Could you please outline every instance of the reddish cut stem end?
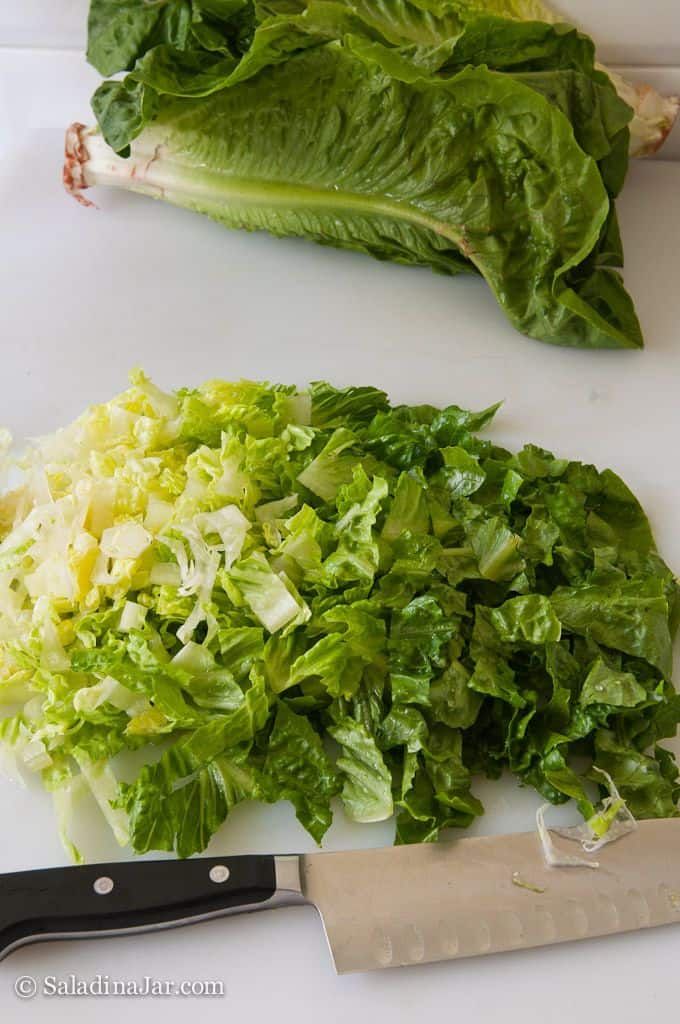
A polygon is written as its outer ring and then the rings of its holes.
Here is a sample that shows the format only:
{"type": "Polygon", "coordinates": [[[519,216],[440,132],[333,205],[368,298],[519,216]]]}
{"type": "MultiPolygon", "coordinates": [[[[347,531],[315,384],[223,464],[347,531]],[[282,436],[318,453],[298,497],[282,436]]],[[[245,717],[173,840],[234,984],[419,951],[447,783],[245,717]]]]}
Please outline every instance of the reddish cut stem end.
{"type": "Polygon", "coordinates": [[[65,140],[65,157],[62,176],[65,189],[77,202],[86,207],[95,207],[94,203],[82,195],[82,191],[88,187],[85,177],[84,168],[90,156],[84,139],[88,131],[85,125],[75,122],[67,130],[65,140]]]}
{"type": "MultiPolygon", "coordinates": [[[[665,117],[658,127],[658,132],[656,138],[651,139],[646,147],[639,154],[644,157],[654,156],[661,150],[675,126],[680,112],[680,96],[666,96],[665,101],[665,117]]],[[[654,97],[654,90],[648,85],[642,83],[636,85],[636,91],[640,99],[640,107],[643,112],[647,102],[654,97]]]]}

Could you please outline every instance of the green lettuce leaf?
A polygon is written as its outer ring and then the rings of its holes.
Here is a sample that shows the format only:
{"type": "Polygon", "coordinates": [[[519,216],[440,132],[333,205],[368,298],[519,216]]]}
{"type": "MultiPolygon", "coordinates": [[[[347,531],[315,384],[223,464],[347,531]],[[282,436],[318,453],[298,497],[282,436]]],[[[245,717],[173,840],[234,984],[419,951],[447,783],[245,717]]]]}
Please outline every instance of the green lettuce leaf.
{"type": "Polygon", "coordinates": [[[263,785],[267,800],[274,802],[281,800],[290,800],[294,807],[299,821],[319,844],[332,821],[330,799],[340,791],[340,780],[336,769],[325,752],[320,738],[306,717],[296,714],[282,701],[278,705],[273,729],[269,741],[263,768],[263,785]]]}
{"type": "Polygon", "coordinates": [[[616,585],[585,584],[579,587],[557,589],[550,598],[555,613],[565,629],[647,661],[669,678],[672,670],[672,641],[669,625],[669,609],[662,580],[657,577],[635,576],[616,585]]]}
{"type": "Polygon", "coordinates": [[[330,734],[342,748],[342,752],[336,763],[343,777],[342,799],[348,815],[352,820],[360,822],[373,822],[391,818],[393,811],[392,778],[374,738],[368,732],[364,726],[350,718],[346,717],[328,730],[330,734]]]}

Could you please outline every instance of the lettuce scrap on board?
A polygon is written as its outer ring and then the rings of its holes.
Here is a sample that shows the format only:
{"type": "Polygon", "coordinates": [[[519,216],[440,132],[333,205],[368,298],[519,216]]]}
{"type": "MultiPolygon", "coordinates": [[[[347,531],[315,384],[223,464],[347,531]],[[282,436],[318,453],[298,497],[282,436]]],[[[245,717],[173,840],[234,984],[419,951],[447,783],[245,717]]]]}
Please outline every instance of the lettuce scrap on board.
{"type": "Polygon", "coordinates": [[[200,211],[231,227],[295,236],[449,274],[482,274],[516,329],[546,342],[583,347],[634,348],[643,345],[641,328],[619,272],[624,260],[614,204],[625,180],[629,153],[655,150],[671,128],[678,104],[646,91],[642,100],[634,88],[596,64],[593,42],[533,0],[165,0],[91,0],[88,59],[102,75],[127,74],[101,83],[92,100],[99,129],[73,125],[67,134],[65,183],[84,203],[83,188],[106,184],[134,190],[200,211]]]}
{"type": "Polygon", "coordinates": [[[394,405],[376,388],[296,387],[215,381],[170,395],[136,371],[128,391],[88,411],[67,428],[31,444],[19,460],[20,483],[0,500],[0,747],[4,768],[19,777],[36,772],[53,794],[64,844],[78,858],[72,823],[80,791],[92,791],[117,840],[139,852],[168,849],[184,857],[203,850],[238,802],[289,800],[300,822],[319,843],[331,823],[333,799],[358,823],[395,818],[397,842],[433,841],[446,828],[465,828],[484,810],[472,791],[475,774],[496,778],[506,769],[555,804],[574,799],[597,840],[625,806],[635,818],[676,816],[680,785],[674,756],[659,743],[677,732],[680,702],[671,682],[672,642],[680,608],[678,583],[659,555],[642,506],[614,472],[554,456],[533,444],[514,454],[478,436],[497,411],[394,405]],[[596,814],[597,786],[606,802],[596,814]]]}

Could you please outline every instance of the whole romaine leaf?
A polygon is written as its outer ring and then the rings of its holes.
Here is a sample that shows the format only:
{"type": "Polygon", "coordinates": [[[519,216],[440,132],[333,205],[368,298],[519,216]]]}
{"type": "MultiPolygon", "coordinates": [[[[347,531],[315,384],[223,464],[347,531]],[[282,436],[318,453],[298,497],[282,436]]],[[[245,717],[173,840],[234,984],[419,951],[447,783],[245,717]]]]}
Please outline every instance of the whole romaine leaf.
{"type": "MultiPolygon", "coordinates": [[[[542,31],[545,25],[559,26],[563,19],[559,12],[540,0],[390,0],[389,4],[376,0],[355,0],[351,3],[337,0],[332,7],[345,18],[346,31],[356,31],[356,18],[362,23],[361,33],[396,47],[411,46],[417,50],[421,60],[429,61],[439,48],[444,52],[471,21],[490,16],[530,23],[529,32],[542,31]],[[534,23],[544,23],[541,28],[534,23]]],[[[633,85],[611,69],[598,65],[624,101],[634,112],[630,136],[630,150],[633,156],[648,156],[658,151],[672,130],[680,109],[680,97],[664,97],[644,83],[633,85]]],[[[262,0],[257,4],[259,16],[287,16],[305,14],[308,18],[318,6],[325,8],[331,4],[318,5],[314,0],[262,0]]]]}

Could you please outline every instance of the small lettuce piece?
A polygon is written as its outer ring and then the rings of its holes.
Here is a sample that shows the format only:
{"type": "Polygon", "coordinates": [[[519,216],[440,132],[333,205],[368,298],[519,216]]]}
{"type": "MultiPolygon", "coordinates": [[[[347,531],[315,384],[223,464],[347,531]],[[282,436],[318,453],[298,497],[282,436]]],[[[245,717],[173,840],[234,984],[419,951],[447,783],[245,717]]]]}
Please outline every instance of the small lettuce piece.
{"type": "Polygon", "coordinates": [[[396,840],[397,844],[435,841],[444,828],[466,828],[483,810],[481,803],[470,791],[471,780],[470,773],[463,763],[461,737],[458,731],[439,726],[433,729],[429,745],[420,754],[406,754],[402,777],[397,819],[396,840]]]}
{"type": "Polygon", "coordinates": [[[103,761],[95,762],[91,761],[87,755],[81,754],[76,756],[81,772],[112,831],[119,845],[125,847],[130,841],[130,828],[127,814],[123,808],[117,805],[118,789],[118,781],[110,765],[103,761]]]}
{"type": "Polygon", "coordinates": [[[132,784],[121,784],[117,804],[129,816],[131,844],[138,854],[152,850],[174,850],[182,858],[203,850],[214,833],[222,824],[233,806],[244,799],[257,799],[261,794],[259,770],[250,756],[252,740],[265,724],[269,714],[268,702],[262,682],[255,680],[238,709],[216,717],[166,750],[158,761],[145,766],[132,784]]]}
{"type": "Polygon", "coordinates": [[[365,670],[379,658],[386,645],[385,625],[382,621],[361,608],[352,606],[342,606],[329,608],[319,620],[319,625],[329,631],[304,650],[300,650],[299,642],[292,637],[290,643],[276,643],[274,638],[268,645],[269,658],[266,662],[270,687],[278,693],[311,680],[317,681],[330,696],[350,698],[357,693],[365,670]]]}
{"type": "Polygon", "coordinates": [[[96,717],[98,710],[102,705],[107,703],[120,710],[124,711],[132,718],[149,709],[151,705],[147,698],[136,693],[109,676],[105,676],[102,680],[95,684],[79,689],[73,696],[73,706],[75,711],[82,715],[89,717],[96,717]]]}
{"type": "Polygon", "coordinates": [[[340,790],[341,784],[337,771],[325,751],[319,736],[306,717],[294,713],[283,701],[279,701],[263,768],[263,790],[267,801],[290,800],[303,827],[320,843],[332,820],[330,801],[340,790]]]}
{"type": "Polygon", "coordinates": [[[174,851],[182,858],[204,850],[212,836],[223,823],[232,807],[242,800],[257,798],[259,791],[256,771],[249,765],[247,749],[242,748],[220,754],[198,770],[180,745],[166,752],[158,763],[144,768],[134,784],[122,786],[121,803],[129,813],[132,845],[137,853],[159,850],[174,851]]]}
{"type": "Polygon", "coordinates": [[[336,497],[338,517],[334,525],[337,546],[324,563],[324,569],[334,582],[360,582],[372,583],[379,565],[380,555],[379,545],[374,535],[374,527],[381,513],[383,504],[388,495],[388,485],[386,480],[378,476],[369,478],[362,466],[354,467],[351,481],[339,488],[336,497]]]}
{"type": "Polygon", "coordinates": [[[463,760],[463,739],[460,730],[450,728],[442,724],[432,723],[428,744],[424,747],[423,756],[424,764],[433,786],[435,798],[444,811],[446,823],[443,827],[467,827],[475,818],[483,813],[482,803],[470,792],[471,784],[471,775],[463,760]]]}
{"type": "Polygon", "coordinates": [[[638,750],[622,741],[610,730],[599,730],[595,736],[595,761],[597,766],[611,777],[632,815],[637,819],[674,817],[678,816],[678,791],[677,772],[668,771],[668,761],[662,748],[655,749],[653,756],[638,750]]]}
{"type": "Polygon", "coordinates": [[[230,571],[230,578],[252,610],[255,616],[270,633],[274,633],[294,622],[304,621],[309,614],[307,607],[292,591],[292,584],[283,581],[273,570],[262,553],[256,552],[234,565],[230,571]]]}
{"type": "Polygon", "coordinates": [[[466,729],[473,725],[476,720],[482,705],[481,695],[473,690],[470,684],[472,673],[459,661],[453,660],[439,678],[432,682],[429,693],[430,705],[434,719],[452,728],[466,729]]]}
{"type": "Polygon", "coordinates": [[[361,724],[346,716],[327,731],[343,750],[336,762],[336,766],[343,776],[342,798],[346,813],[353,820],[359,822],[374,822],[384,820],[392,816],[393,811],[392,786],[392,776],[374,739],[361,724]]]}
{"type": "Polygon", "coordinates": [[[605,664],[602,658],[598,658],[594,663],[585,680],[579,696],[579,703],[584,706],[602,704],[620,708],[628,708],[635,707],[647,700],[648,696],[647,690],[638,682],[632,673],[614,670],[605,664]]]}
{"type": "Polygon", "coordinates": [[[512,707],[520,710],[526,707],[530,694],[524,693],[518,682],[517,674],[511,663],[512,648],[502,642],[492,618],[494,610],[477,604],[470,643],[469,652],[474,667],[468,685],[476,693],[492,697],[504,702],[512,707]]]}
{"type": "Polygon", "coordinates": [[[296,631],[285,634],[281,633],[272,635],[265,644],[263,654],[263,672],[267,685],[274,694],[278,695],[287,689],[290,685],[290,678],[293,664],[298,657],[302,655],[305,649],[304,637],[298,635],[296,631]]]}
{"type": "Polygon", "coordinates": [[[170,793],[168,804],[169,815],[174,827],[174,846],[178,857],[187,857],[204,850],[210,839],[223,823],[229,812],[236,804],[246,799],[257,799],[259,795],[257,772],[249,763],[245,750],[238,750],[218,756],[182,786],[170,793]]]}
{"type": "Polygon", "coordinates": [[[672,640],[669,627],[669,608],[663,580],[656,576],[639,575],[612,585],[587,584],[573,588],[559,587],[550,598],[555,613],[565,629],[573,633],[590,638],[596,642],[645,660],[669,678],[672,670],[672,640]]]}
{"type": "Polygon", "coordinates": [[[468,497],[481,487],[486,477],[484,470],[480,467],[479,460],[470,454],[460,446],[440,448],[444,464],[442,470],[442,475],[447,490],[451,498],[468,497]]]}
{"type": "Polygon", "coordinates": [[[181,750],[197,765],[208,761],[225,750],[234,748],[241,744],[250,743],[265,726],[269,716],[269,698],[262,677],[255,674],[253,680],[238,706],[228,712],[213,716],[181,740],[181,750]]]}
{"type": "Polygon", "coordinates": [[[427,722],[422,712],[413,706],[395,703],[380,725],[379,736],[382,749],[387,750],[397,747],[403,746],[408,753],[415,753],[422,749],[428,735],[429,730],[427,722]]]}
{"type": "Polygon", "coordinates": [[[277,681],[271,680],[272,687],[277,693],[310,679],[317,679],[331,696],[352,696],[358,688],[363,670],[363,662],[353,657],[351,648],[339,633],[332,633],[317,640],[315,644],[293,661],[287,674],[277,681]]]}
{"type": "Polygon", "coordinates": [[[423,595],[413,599],[405,608],[393,612],[388,644],[392,694],[395,704],[407,703],[430,704],[430,683],[436,671],[446,665],[445,646],[457,630],[457,621],[447,616],[439,603],[430,595],[423,595]]]}
{"type": "Polygon", "coordinates": [[[535,645],[543,645],[561,640],[561,625],[548,598],[541,595],[528,595],[511,599],[498,608],[491,610],[490,618],[502,641],[506,643],[519,643],[524,642],[535,645]]]}
{"type": "Polygon", "coordinates": [[[305,503],[295,515],[285,521],[283,528],[285,535],[278,552],[284,557],[286,566],[293,562],[293,569],[288,571],[304,575],[308,580],[323,584],[327,583],[327,573],[323,563],[330,552],[335,539],[332,526],[321,519],[313,508],[305,503]]]}
{"type": "Polygon", "coordinates": [[[386,517],[382,532],[383,538],[389,541],[393,541],[403,536],[407,531],[412,534],[428,534],[430,525],[430,516],[426,496],[426,491],[422,481],[414,474],[405,472],[399,475],[389,513],[386,517]]]}
{"type": "Polygon", "coordinates": [[[318,677],[324,680],[334,674],[339,678],[342,672],[344,659],[347,654],[346,645],[339,634],[333,634],[322,637],[291,663],[289,676],[285,680],[286,686],[294,686],[306,679],[312,677],[318,677]]]}
{"type": "Polygon", "coordinates": [[[184,685],[184,689],[190,696],[198,707],[218,711],[231,711],[240,705],[243,699],[242,689],[227,670],[217,668],[210,671],[196,674],[184,685]]]}
{"type": "Polygon", "coordinates": [[[521,709],[526,706],[526,700],[520,691],[514,671],[507,661],[498,656],[490,655],[480,655],[476,660],[474,670],[470,679],[469,685],[477,694],[492,697],[505,702],[515,708],[521,709]]]}
{"type": "Polygon", "coordinates": [[[574,770],[567,761],[568,749],[564,744],[564,740],[562,736],[562,744],[553,746],[543,754],[538,765],[534,765],[526,774],[527,781],[531,781],[538,791],[555,804],[565,803],[569,799],[574,799],[580,812],[586,820],[596,812],[586,791],[585,779],[574,770]]]}
{"type": "Polygon", "coordinates": [[[355,435],[345,427],[335,430],[324,447],[314,460],[299,474],[298,481],[324,501],[333,501],[341,487],[351,481],[356,462],[356,456],[351,452],[356,440],[355,435]]]}
{"type": "Polygon", "coordinates": [[[521,538],[512,532],[500,517],[493,517],[480,524],[473,523],[469,531],[470,542],[482,576],[495,582],[511,580],[523,570],[525,563],[519,552],[521,538]]]}
{"type": "Polygon", "coordinates": [[[367,387],[353,387],[338,389],[326,382],[315,382],[310,386],[311,406],[311,422],[314,427],[324,429],[330,427],[368,425],[378,413],[389,411],[390,404],[385,393],[377,388],[367,387]]]}
{"type": "Polygon", "coordinates": [[[52,793],[54,810],[61,842],[64,849],[74,864],[83,864],[85,859],[82,853],[73,841],[71,834],[78,799],[82,794],[84,787],[84,775],[64,778],[59,785],[54,788],[52,793]]]}

